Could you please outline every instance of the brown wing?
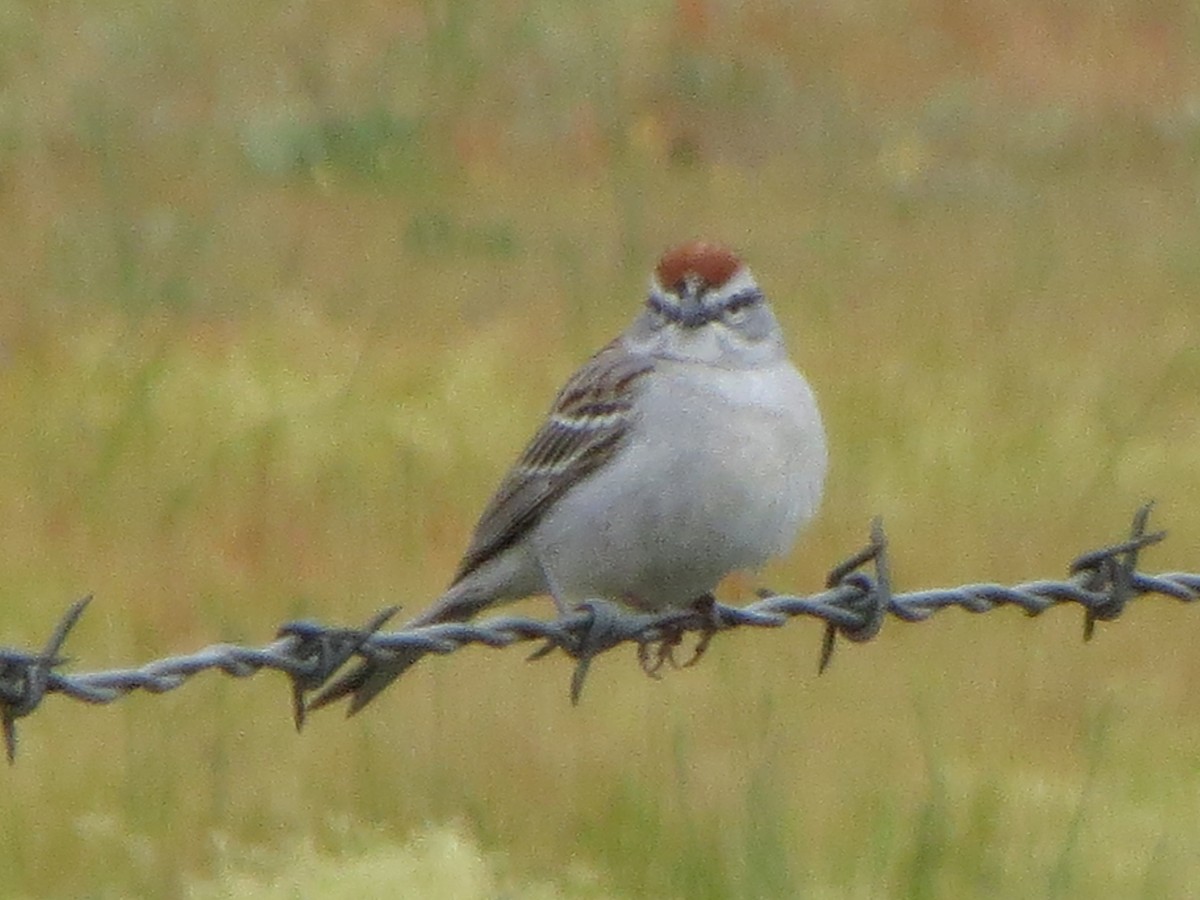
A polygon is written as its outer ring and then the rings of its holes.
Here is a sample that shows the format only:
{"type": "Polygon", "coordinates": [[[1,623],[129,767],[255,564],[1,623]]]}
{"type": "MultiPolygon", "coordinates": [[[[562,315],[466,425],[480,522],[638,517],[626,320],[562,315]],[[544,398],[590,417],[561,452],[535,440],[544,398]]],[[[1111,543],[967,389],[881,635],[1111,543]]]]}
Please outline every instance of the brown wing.
{"type": "Polygon", "coordinates": [[[560,392],[548,416],[485,508],[454,579],[456,583],[521,538],[541,517],[548,507],[574,484],[598,468],[617,450],[628,429],[632,399],[637,380],[654,367],[650,357],[633,356],[615,340],[597,353],[571,377],[560,392]]]}

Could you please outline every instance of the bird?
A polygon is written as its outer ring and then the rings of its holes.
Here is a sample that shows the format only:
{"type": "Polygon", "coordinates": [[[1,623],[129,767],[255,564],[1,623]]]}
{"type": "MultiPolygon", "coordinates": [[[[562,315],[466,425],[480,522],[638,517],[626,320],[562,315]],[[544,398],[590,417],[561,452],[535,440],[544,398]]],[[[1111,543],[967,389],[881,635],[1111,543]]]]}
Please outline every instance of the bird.
{"type": "MultiPolygon", "coordinates": [[[[824,428],[812,388],[790,360],[776,316],[748,267],[730,247],[709,240],[692,240],[666,250],[654,266],[642,309],[626,330],[587,360],[564,384],[537,430],[484,509],[448,589],[408,627],[465,621],[495,605],[535,595],[550,595],[562,615],[584,601],[607,598],[642,612],[661,612],[711,601],[711,590],[730,572],[755,569],[790,550],[801,527],[816,515],[823,492],[828,454],[824,428]]],[[[359,711],[419,658],[420,652],[399,651],[366,659],[315,698],[311,710],[350,695],[349,715],[359,711]]]]}

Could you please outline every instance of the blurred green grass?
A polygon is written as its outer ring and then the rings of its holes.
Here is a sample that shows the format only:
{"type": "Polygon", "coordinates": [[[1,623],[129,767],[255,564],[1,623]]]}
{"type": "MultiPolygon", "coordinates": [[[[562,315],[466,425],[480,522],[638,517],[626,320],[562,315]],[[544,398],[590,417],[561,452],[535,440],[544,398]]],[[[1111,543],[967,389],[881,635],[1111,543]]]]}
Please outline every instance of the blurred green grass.
{"type": "MultiPolygon", "coordinates": [[[[1200,432],[1199,18],[1189,3],[876,2],[812,7],[697,2],[588,8],[562,3],[106,3],[0,4],[0,417],[0,640],[37,646],[70,598],[98,596],[68,648],[83,669],[137,662],[222,639],[261,642],[289,616],[355,622],[387,601],[419,607],[443,588],[481,504],[571,367],[629,320],[656,252],[684,236],[713,235],[738,245],[767,289],[827,415],[834,459],[826,510],[792,557],[761,576],[773,587],[806,591],[861,541],[872,514],[886,516],[901,587],[1055,576],[1076,552],[1120,536],[1135,505],[1152,496],[1171,540],[1146,556],[1147,568],[1195,570],[1200,529],[1195,450],[1200,432]]],[[[455,896],[900,897],[1183,896],[1197,877],[1193,848],[1200,831],[1192,609],[1146,601],[1082,647],[1075,616],[946,616],[915,629],[892,623],[873,645],[845,649],[818,681],[815,626],[723,638],[699,668],[648,684],[629,658],[600,661],[579,710],[566,703],[567,664],[482,652],[429,663],[358,720],[318,717],[300,738],[291,733],[282,682],[205,679],[177,693],[95,710],[53,700],[23,725],[20,764],[4,772],[0,891],[4,896],[330,896],[335,890],[455,896]]]]}

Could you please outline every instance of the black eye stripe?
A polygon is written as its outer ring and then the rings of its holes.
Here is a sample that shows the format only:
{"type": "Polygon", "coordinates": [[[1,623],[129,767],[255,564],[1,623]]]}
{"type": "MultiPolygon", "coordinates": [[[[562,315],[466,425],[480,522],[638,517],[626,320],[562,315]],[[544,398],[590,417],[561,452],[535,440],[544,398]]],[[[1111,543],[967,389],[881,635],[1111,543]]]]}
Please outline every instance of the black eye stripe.
{"type": "Polygon", "coordinates": [[[734,295],[729,298],[722,307],[724,312],[731,312],[751,306],[762,302],[763,296],[761,292],[757,290],[749,290],[734,295]]]}
{"type": "Polygon", "coordinates": [[[679,321],[682,317],[681,310],[668,302],[664,301],[659,295],[652,293],[647,298],[647,306],[654,311],[665,318],[672,321],[679,321]]]}
{"type": "Polygon", "coordinates": [[[650,293],[646,300],[647,307],[669,321],[684,324],[691,327],[713,321],[732,312],[760,304],[764,299],[760,290],[749,289],[726,298],[720,306],[714,307],[704,306],[687,310],[673,304],[657,293],[650,293]]]}

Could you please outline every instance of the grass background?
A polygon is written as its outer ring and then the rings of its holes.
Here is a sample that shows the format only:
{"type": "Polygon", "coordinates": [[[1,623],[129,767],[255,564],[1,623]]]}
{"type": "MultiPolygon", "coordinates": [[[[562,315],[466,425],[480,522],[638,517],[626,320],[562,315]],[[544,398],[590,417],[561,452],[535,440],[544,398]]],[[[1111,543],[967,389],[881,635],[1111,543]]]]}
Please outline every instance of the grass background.
{"type": "MultiPolygon", "coordinates": [[[[90,591],[97,597],[68,646],[80,670],[123,665],[226,640],[260,643],[291,616],[355,623],[386,602],[420,608],[445,585],[482,503],[571,368],[630,319],[656,254],[682,237],[714,236],[740,247],[769,294],[827,416],[833,461],[825,510],[790,558],[724,592],[742,600],[757,583],[806,592],[885,515],[900,588],[1058,576],[1075,553],[1121,536],[1135,506],[1150,497],[1171,540],[1147,554],[1146,569],[1194,571],[1200,562],[1200,10],[1188,1],[880,0],[818,4],[703,2],[180,2],[3,0],[0,20],[0,640],[38,647],[68,601],[90,591]]],[[[945,616],[915,628],[890,622],[877,643],[845,649],[818,681],[816,625],[721,638],[700,667],[648,683],[628,653],[599,661],[580,709],[567,704],[568,664],[478,650],[421,666],[357,720],[322,714],[294,735],[282,678],[203,678],[180,691],[95,709],[53,699],[22,725],[19,765],[0,771],[0,895],[33,897],[512,896],[557,897],[1183,897],[1200,881],[1200,768],[1195,609],[1148,600],[1082,646],[1078,614],[945,616]]]]}

